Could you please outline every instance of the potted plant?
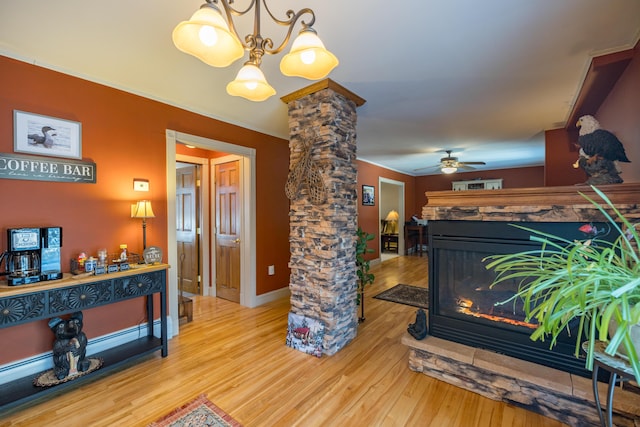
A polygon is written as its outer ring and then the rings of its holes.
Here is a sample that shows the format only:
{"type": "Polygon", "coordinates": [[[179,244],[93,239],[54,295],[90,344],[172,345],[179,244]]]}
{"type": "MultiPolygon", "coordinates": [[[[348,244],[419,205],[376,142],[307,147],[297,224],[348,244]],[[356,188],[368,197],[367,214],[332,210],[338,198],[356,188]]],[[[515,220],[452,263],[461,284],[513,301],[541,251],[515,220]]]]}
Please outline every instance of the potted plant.
{"type": "Polygon", "coordinates": [[[541,244],[540,249],[487,257],[487,269],[495,270],[496,274],[492,287],[504,282],[515,280],[519,286],[516,295],[501,304],[523,299],[527,321],[536,321],[538,326],[531,336],[531,340],[543,340],[547,335],[551,337],[550,347],[554,346],[559,335],[569,328],[569,322],[578,323],[576,337],[575,356],[579,356],[582,341],[587,340],[590,344],[586,351],[586,367],[591,371],[593,367],[594,345],[597,340],[607,342],[605,353],[615,355],[619,348],[624,349],[635,375],[636,381],[640,382],[639,342],[636,347],[632,341],[632,329],[640,327],[640,256],[639,252],[640,238],[638,230],[613,204],[603,192],[592,186],[597,195],[603,200],[604,204],[596,201],[581,192],[581,196],[597,207],[610,225],[611,231],[616,233],[613,243],[596,237],[582,241],[571,241],[532,229],[512,224],[531,233],[530,239],[541,244]]]}
{"type": "Polygon", "coordinates": [[[358,226],[356,245],[356,270],[358,277],[357,299],[356,302],[361,308],[361,315],[358,320],[360,323],[365,321],[364,312],[364,294],[365,286],[374,282],[375,275],[369,272],[370,266],[369,261],[365,259],[364,255],[367,253],[372,253],[375,251],[367,246],[369,241],[374,239],[376,235],[365,232],[358,226]]]}

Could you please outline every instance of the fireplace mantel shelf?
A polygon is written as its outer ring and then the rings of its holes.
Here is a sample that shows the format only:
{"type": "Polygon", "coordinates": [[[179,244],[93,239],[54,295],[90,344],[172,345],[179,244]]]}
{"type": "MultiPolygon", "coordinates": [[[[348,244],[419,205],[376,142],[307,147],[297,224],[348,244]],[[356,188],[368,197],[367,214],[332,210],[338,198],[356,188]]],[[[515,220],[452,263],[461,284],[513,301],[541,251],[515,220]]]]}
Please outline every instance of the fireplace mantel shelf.
{"type": "MultiPolygon", "coordinates": [[[[429,220],[470,220],[493,221],[571,222],[578,221],[601,221],[606,220],[591,203],[579,194],[583,193],[598,202],[602,201],[589,185],[575,186],[541,187],[488,190],[426,192],[427,203],[422,210],[422,218],[429,220]]],[[[640,183],[604,185],[598,187],[629,220],[640,219],[640,183]]]]}
{"type": "MultiPolygon", "coordinates": [[[[589,204],[578,192],[583,192],[591,197],[598,198],[594,191],[587,185],[578,185],[574,186],[540,187],[489,190],[457,191],[444,191],[426,192],[428,207],[480,206],[524,206],[547,205],[561,205],[559,206],[589,204]]],[[[640,182],[597,186],[616,204],[635,204],[640,203],[640,182]]]]}

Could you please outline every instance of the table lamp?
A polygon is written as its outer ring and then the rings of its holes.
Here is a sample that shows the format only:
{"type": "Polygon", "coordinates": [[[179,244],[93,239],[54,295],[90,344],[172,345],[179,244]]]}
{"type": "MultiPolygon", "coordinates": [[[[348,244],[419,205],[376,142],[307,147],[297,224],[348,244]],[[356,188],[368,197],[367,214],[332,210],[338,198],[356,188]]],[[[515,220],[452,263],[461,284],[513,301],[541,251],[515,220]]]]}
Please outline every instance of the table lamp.
{"type": "Polygon", "coordinates": [[[398,232],[397,222],[399,219],[399,215],[397,211],[393,210],[391,210],[387,215],[385,219],[389,228],[387,228],[387,231],[391,234],[397,234],[398,232]]]}
{"type": "Polygon", "coordinates": [[[142,218],[143,240],[143,249],[146,249],[146,218],[154,218],[155,215],[152,209],[150,201],[146,200],[141,200],[143,201],[139,201],[134,205],[132,207],[131,218],[142,218]]]}

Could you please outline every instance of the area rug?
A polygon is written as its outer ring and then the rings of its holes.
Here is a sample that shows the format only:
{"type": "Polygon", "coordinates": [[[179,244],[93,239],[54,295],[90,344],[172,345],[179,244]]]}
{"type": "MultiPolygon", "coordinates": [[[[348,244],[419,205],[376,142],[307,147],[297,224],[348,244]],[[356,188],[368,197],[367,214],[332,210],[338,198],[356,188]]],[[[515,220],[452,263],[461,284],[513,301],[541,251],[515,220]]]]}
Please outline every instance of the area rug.
{"type": "Polygon", "coordinates": [[[226,427],[242,427],[242,425],[236,421],[229,415],[210,401],[208,399],[204,393],[195,399],[174,410],[160,419],[148,425],[148,427],[198,427],[203,426],[226,427]]]}
{"type": "Polygon", "coordinates": [[[429,296],[428,289],[411,285],[403,284],[399,284],[374,296],[374,298],[421,308],[428,309],[429,303],[429,296]]]}
{"type": "Polygon", "coordinates": [[[103,359],[99,358],[86,358],[90,363],[89,367],[86,371],[82,372],[77,372],[76,374],[65,377],[63,379],[59,379],[56,377],[54,369],[48,370],[38,375],[33,381],[33,385],[39,387],[49,387],[73,380],[79,378],[92,372],[102,367],[103,363],[103,359]]]}

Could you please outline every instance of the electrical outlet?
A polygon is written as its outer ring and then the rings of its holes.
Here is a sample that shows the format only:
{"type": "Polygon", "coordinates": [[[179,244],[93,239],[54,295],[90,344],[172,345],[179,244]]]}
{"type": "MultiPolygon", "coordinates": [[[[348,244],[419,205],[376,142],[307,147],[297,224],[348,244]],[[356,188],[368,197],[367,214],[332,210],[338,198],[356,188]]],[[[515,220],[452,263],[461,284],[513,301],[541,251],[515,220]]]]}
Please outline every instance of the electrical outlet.
{"type": "Polygon", "coordinates": [[[269,265],[268,268],[268,275],[274,275],[275,273],[275,266],[273,265],[269,265]]]}

